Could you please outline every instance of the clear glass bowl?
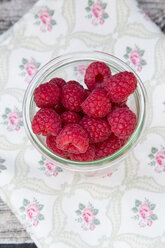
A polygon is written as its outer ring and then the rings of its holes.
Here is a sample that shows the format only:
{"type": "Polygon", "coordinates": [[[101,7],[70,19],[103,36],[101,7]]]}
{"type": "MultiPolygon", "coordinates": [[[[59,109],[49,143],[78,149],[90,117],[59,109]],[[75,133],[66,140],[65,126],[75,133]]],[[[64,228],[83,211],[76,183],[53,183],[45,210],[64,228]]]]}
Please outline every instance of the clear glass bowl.
{"type": "Polygon", "coordinates": [[[56,164],[61,167],[69,170],[83,172],[94,172],[107,169],[111,169],[107,172],[111,172],[118,167],[119,162],[127,156],[132,150],[139,141],[143,133],[146,121],[146,117],[147,109],[148,104],[146,91],[143,84],[141,80],[135,72],[125,63],[119,59],[109,54],[95,51],[96,52],[80,52],[72,53],[64,55],[57,57],[49,62],[41,68],[31,81],[25,93],[23,104],[23,112],[24,126],[26,131],[29,138],[32,143],[42,155],[56,164]],[[40,86],[39,85],[48,81],[54,77],[62,77],[65,81],[74,80],[78,80],[86,89],[86,87],[83,81],[83,73],[84,69],[93,61],[101,61],[107,64],[110,68],[113,74],[123,71],[131,71],[136,75],[138,82],[137,88],[135,92],[129,98],[127,103],[131,110],[136,114],[138,122],[136,128],[126,144],[123,147],[113,154],[104,158],[98,160],[86,162],[72,161],[64,158],[52,152],[46,145],[45,141],[45,137],[36,135],[33,132],[31,126],[31,122],[35,113],[38,110],[34,102],[33,97],[33,93],[36,87],[40,86]]]}

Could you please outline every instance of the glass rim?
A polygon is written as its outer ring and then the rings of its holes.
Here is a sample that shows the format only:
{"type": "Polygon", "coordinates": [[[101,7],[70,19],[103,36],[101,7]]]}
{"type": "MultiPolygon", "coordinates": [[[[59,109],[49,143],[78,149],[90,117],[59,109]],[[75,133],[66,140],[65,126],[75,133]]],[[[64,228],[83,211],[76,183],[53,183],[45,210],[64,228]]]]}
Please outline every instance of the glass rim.
{"type": "Polygon", "coordinates": [[[107,168],[124,159],[127,155],[127,153],[133,149],[141,137],[144,131],[146,125],[148,100],[146,90],[140,78],[134,70],[127,64],[120,59],[110,54],[104,52],[96,51],[84,51],[86,52],[80,51],[82,52],[73,52],[58,56],[47,63],[37,72],[29,84],[25,92],[23,102],[23,117],[24,127],[27,134],[29,138],[32,143],[40,153],[44,154],[46,158],[54,162],[58,162],[62,164],[61,167],[71,170],[76,171],[94,171],[107,168]],[[49,74],[52,69],[56,66],[58,68],[72,62],[85,61],[83,60],[94,61],[98,60],[106,63],[110,63],[110,62],[119,67],[121,71],[127,70],[133,72],[137,78],[138,84],[134,94],[141,97],[139,103],[140,108],[137,125],[133,133],[129,139],[124,146],[114,153],[104,158],[92,161],[83,162],[66,159],[54,153],[39,140],[38,135],[34,134],[31,128],[30,113],[30,107],[32,103],[33,99],[33,93],[36,86],[36,82],[42,81],[43,75],[49,74]]]}

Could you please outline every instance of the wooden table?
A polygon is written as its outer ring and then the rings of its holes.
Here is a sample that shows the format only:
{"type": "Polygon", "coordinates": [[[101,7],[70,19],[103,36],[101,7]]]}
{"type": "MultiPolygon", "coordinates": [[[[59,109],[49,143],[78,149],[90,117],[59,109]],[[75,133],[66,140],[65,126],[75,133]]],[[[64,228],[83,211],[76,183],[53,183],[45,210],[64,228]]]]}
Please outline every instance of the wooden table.
{"type": "MultiPolygon", "coordinates": [[[[32,248],[36,247],[32,242],[29,236],[9,209],[0,199],[0,247],[5,248],[9,247],[13,248],[15,247],[28,248],[32,248]],[[7,243],[13,244],[8,247],[7,243]],[[16,245],[12,245],[15,243],[16,245]],[[20,245],[18,244],[23,243],[20,245]]],[[[0,0],[0,35],[4,32],[23,16],[33,5],[38,0],[0,0]]],[[[165,34],[165,0],[138,0],[139,4],[143,7],[153,21],[158,24],[165,34]]]]}

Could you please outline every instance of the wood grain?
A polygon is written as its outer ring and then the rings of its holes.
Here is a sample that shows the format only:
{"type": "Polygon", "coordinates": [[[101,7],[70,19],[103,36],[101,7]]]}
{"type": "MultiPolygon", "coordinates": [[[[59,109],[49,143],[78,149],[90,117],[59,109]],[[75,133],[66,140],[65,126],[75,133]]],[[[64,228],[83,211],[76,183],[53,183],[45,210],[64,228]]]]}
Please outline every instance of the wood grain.
{"type": "MultiPolygon", "coordinates": [[[[32,242],[29,236],[20,224],[14,215],[4,203],[0,199],[0,243],[19,243],[32,242]]],[[[0,0],[0,34],[7,30],[9,28],[23,16],[38,0],[0,0]]],[[[139,5],[147,12],[150,17],[155,23],[159,25],[163,32],[165,32],[165,0],[138,0],[139,5]]]]}

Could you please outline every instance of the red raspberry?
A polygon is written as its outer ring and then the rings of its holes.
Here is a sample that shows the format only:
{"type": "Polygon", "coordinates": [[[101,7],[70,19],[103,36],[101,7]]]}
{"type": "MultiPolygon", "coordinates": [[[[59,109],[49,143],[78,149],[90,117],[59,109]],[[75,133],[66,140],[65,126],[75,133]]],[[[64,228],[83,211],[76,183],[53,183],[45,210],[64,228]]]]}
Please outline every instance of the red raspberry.
{"type": "Polygon", "coordinates": [[[128,96],[134,92],[137,86],[137,80],[134,74],[131,72],[123,71],[125,72],[121,72],[114,75],[110,78],[105,80],[104,83],[104,87],[107,91],[111,101],[116,103],[125,101],[128,97],[128,96]]]}
{"type": "Polygon", "coordinates": [[[117,108],[111,112],[107,117],[109,123],[111,127],[112,133],[113,131],[115,135],[122,139],[129,138],[133,132],[137,124],[137,121],[135,113],[134,113],[128,108],[117,108]]]}
{"type": "Polygon", "coordinates": [[[102,89],[104,79],[111,76],[111,72],[110,69],[105,63],[101,62],[94,62],[90,64],[86,70],[85,75],[85,79],[84,79],[86,86],[87,84],[88,89],[92,90],[96,88],[97,87],[101,87],[102,89]]]}
{"type": "Polygon", "coordinates": [[[81,110],[81,104],[84,100],[86,96],[86,94],[83,88],[74,83],[67,83],[62,89],[62,102],[65,108],[69,109],[68,110],[77,112],[81,110]]]}
{"type": "Polygon", "coordinates": [[[51,135],[48,135],[46,138],[46,143],[49,149],[50,149],[55,153],[58,155],[59,155],[65,158],[68,158],[68,154],[67,152],[57,148],[56,143],[56,137],[51,135]]]}
{"type": "Polygon", "coordinates": [[[60,115],[66,111],[66,110],[62,104],[62,103],[59,102],[56,106],[53,107],[53,108],[56,112],[57,113],[60,115]]]}
{"type": "Polygon", "coordinates": [[[107,121],[108,120],[102,119],[96,119],[86,116],[84,116],[80,123],[85,130],[87,131],[89,138],[90,142],[92,143],[96,143],[101,142],[105,140],[109,137],[111,133],[111,129],[107,121]]]}
{"type": "Polygon", "coordinates": [[[81,118],[78,113],[70,111],[68,111],[64,112],[61,116],[61,120],[64,127],[65,126],[68,124],[72,124],[70,123],[74,124],[76,123],[78,124],[81,118]]]}
{"type": "Polygon", "coordinates": [[[84,89],[82,85],[78,82],[73,80],[71,80],[67,82],[67,85],[76,85],[83,89],[84,89]]]}
{"type": "Polygon", "coordinates": [[[77,154],[70,154],[70,158],[71,160],[80,161],[90,161],[94,160],[95,156],[95,148],[94,144],[90,144],[86,152],[85,153],[77,154]]]}
{"type": "Polygon", "coordinates": [[[50,83],[54,83],[60,88],[61,88],[65,85],[66,85],[65,79],[64,81],[62,78],[59,78],[55,77],[57,78],[53,78],[48,82],[50,83]]]}
{"type": "Polygon", "coordinates": [[[96,154],[95,158],[96,160],[99,159],[103,158],[112,154],[118,150],[125,144],[125,140],[122,140],[117,137],[113,134],[107,139],[107,140],[101,143],[97,144],[96,149],[95,155],[96,154]]]}
{"type": "Polygon", "coordinates": [[[39,135],[41,134],[45,136],[49,134],[51,134],[55,136],[58,134],[61,129],[61,121],[60,116],[52,109],[46,108],[44,109],[40,109],[35,115],[32,121],[32,129],[35,134],[39,135]]]}
{"type": "Polygon", "coordinates": [[[56,141],[57,147],[58,148],[68,152],[77,154],[86,152],[88,148],[89,144],[89,140],[88,136],[86,132],[80,125],[76,124],[69,124],[63,128],[57,137],[56,141]]]}
{"type": "Polygon", "coordinates": [[[97,88],[99,89],[94,89],[92,92],[85,100],[81,105],[81,106],[83,110],[88,116],[96,118],[100,118],[104,117],[110,112],[111,108],[111,104],[106,92],[104,89],[101,89],[97,88]]]}
{"type": "Polygon", "coordinates": [[[56,84],[50,83],[48,83],[50,82],[39,85],[35,90],[34,93],[34,101],[39,108],[52,107],[58,103],[60,99],[60,95],[61,93],[59,88],[56,84]]]}

